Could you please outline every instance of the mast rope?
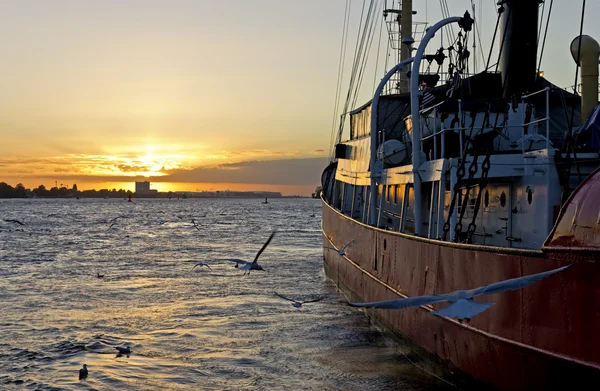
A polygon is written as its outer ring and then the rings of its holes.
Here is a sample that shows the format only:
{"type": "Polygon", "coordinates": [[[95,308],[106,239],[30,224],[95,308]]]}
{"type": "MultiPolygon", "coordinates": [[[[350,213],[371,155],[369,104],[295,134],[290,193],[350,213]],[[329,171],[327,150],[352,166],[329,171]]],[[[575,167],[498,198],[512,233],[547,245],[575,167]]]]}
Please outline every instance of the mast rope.
{"type": "Polygon", "coordinates": [[[543,18],[545,10],[545,2],[542,2],[542,13],[540,17],[538,18],[542,21],[540,22],[539,20],[539,27],[537,35],[537,40],[536,44],[538,48],[539,46],[539,41],[541,37],[541,32],[543,25],[543,18]]]}
{"type": "Polygon", "coordinates": [[[504,8],[501,6],[498,10],[498,15],[496,23],[492,40],[488,57],[484,71],[485,73],[490,67],[490,62],[496,37],[498,31],[499,23],[501,18],[501,14],[504,12],[504,8]]]}
{"type": "Polygon", "coordinates": [[[540,53],[539,62],[537,70],[538,74],[540,70],[542,59],[544,52],[545,44],[548,30],[549,22],[552,10],[553,2],[553,0],[551,0],[545,28],[543,40],[542,41],[542,45],[540,53]]]}
{"type": "MultiPolygon", "coordinates": [[[[498,72],[498,68],[500,64],[500,60],[502,55],[502,51],[504,46],[506,36],[508,29],[504,29],[502,36],[501,44],[499,49],[497,62],[495,68],[495,72],[498,72]]],[[[508,12],[507,20],[507,24],[508,22],[512,16],[512,8],[511,6],[508,12]]],[[[501,4],[499,11],[503,13],[504,12],[504,8],[501,4]]]]}
{"type": "MultiPolygon", "coordinates": [[[[481,35],[479,27],[479,22],[480,18],[477,18],[475,24],[474,22],[476,35],[475,33],[473,34],[477,36],[477,37],[479,44],[479,51],[481,55],[482,59],[482,66],[485,62],[485,56],[483,51],[483,47],[481,39],[481,35]]],[[[475,5],[473,1],[474,0],[471,0],[473,15],[475,18],[475,5]]],[[[481,12],[481,1],[479,11],[481,12]]],[[[476,54],[473,56],[476,57],[476,54]]],[[[473,70],[476,71],[476,69],[473,70]]],[[[474,59],[475,62],[475,58],[474,59]]]]}
{"type": "Polygon", "coordinates": [[[366,36],[366,46],[362,54],[361,66],[359,67],[359,71],[357,84],[355,88],[354,95],[352,103],[352,107],[356,107],[356,104],[360,90],[368,59],[369,59],[369,55],[373,41],[376,24],[375,23],[375,18],[377,14],[377,8],[384,3],[379,2],[375,3],[373,0],[372,3],[376,5],[373,9],[369,9],[370,14],[368,17],[369,30],[366,36]]]}
{"type": "Polygon", "coordinates": [[[342,135],[346,116],[348,113],[348,108],[352,99],[353,92],[357,77],[359,65],[362,63],[363,56],[367,56],[364,50],[367,33],[370,30],[369,25],[371,20],[370,16],[373,8],[374,0],[371,0],[364,26],[362,27],[362,23],[364,15],[365,3],[363,3],[363,7],[361,13],[360,23],[359,24],[362,28],[359,28],[357,36],[357,43],[355,48],[354,61],[350,78],[350,82],[343,111],[340,119],[340,123],[336,139],[336,144],[340,142],[342,135]]]}
{"type": "Polygon", "coordinates": [[[347,42],[350,10],[350,0],[346,0],[343,23],[338,68],[338,72],[334,105],[334,110],[331,129],[330,144],[329,149],[330,157],[329,161],[333,161],[334,151],[333,152],[334,145],[335,129],[335,125],[339,110],[339,98],[341,90],[341,82],[343,78],[344,62],[347,42]]]}
{"type": "Polygon", "coordinates": [[[380,53],[381,40],[383,24],[384,24],[384,20],[382,17],[381,20],[379,27],[378,41],[376,59],[374,76],[373,81],[372,93],[374,93],[376,88],[376,82],[377,78],[378,68],[380,53]]]}

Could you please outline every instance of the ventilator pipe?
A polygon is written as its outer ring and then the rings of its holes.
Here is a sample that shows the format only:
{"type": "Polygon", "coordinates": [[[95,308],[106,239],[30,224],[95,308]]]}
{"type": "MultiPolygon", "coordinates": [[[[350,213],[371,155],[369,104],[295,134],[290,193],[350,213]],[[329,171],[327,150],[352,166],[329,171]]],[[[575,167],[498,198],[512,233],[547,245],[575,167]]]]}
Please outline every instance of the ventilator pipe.
{"type": "Polygon", "coordinates": [[[587,35],[582,35],[577,37],[571,42],[570,49],[574,60],[581,69],[581,124],[584,125],[593,109],[598,105],[598,81],[599,71],[598,67],[600,54],[600,46],[595,39],[587,35]]]}

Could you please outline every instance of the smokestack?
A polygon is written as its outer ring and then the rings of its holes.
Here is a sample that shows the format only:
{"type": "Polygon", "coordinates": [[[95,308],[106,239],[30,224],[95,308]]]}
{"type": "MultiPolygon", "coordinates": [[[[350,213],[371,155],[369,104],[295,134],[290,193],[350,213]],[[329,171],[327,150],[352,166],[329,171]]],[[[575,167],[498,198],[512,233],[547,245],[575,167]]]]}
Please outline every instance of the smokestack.
{"type": "Polygon", "coordinates": [[[538,12],[540,0],[504,0],[500,3],[502,8],[500,39],[501,54],[499,63],[503,86],[503,96],[508,99],[516,96],[520,96],[523,92],[528,91],[533,87],[536,79],[538,12]]]}
{"type": "Polygon", "coordinates": [[[593,109],[598,105],[598,79],[599,71],[598,67],[600,54],[600,46],[596,40],[587,35],[582,35],[577,37],[571,42],[570,49],[574,60],[581,69],[581,122],[583,126],[593,109]]]}

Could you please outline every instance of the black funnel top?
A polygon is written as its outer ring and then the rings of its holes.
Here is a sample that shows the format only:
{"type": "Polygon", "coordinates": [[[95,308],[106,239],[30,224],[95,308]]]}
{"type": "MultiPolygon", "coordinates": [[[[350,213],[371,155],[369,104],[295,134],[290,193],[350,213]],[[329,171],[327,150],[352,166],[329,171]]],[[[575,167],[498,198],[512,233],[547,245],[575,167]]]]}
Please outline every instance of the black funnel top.
{"type": "Polygon", "coordinates": [[[533,88],[536,79],[538,14],[540,0],[503,0],[500,5],[500,10],[504,9],[501,16],[500,46],[501,44],[500,68],[503,86],[503,97],[508,98],[517,97],[533,88]]]}

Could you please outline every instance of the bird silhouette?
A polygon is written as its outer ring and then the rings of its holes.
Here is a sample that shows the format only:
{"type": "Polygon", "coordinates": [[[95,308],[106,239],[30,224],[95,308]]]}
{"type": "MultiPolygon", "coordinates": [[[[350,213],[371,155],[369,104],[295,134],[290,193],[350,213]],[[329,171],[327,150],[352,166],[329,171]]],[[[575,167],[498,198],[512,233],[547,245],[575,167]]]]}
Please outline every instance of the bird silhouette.
{"type": "Polygon", "coordinates": [[[21,226],[25,225],[25,224],[18,220],[14,219],[4,219],[5,222],[9,222],[21,225],[21,226]]]}
{"type": "Polygon", "coordinates": [[[238,259],[229,259],[229,261],[236,262],[235,267],[241,270],[245,270],[244,274],[249,274],[251,270],[264,271],[264,269],[259,265],[257,261],[259,257],[271,241],[277,231],[273,231],[265,243],[262,247],[258,252],[253,261],[254,262],[249,262],[244,260],[238,259]]]}
{"type": "Polygon", "coordinates": [[[275,294],[281,298],[292,302],[292,306],[299,308],[303,305],[302,304],[308,303],[317,302],[323,299],[323,297],[316,298],[316,299],[301,301],[295,300],[284,296],[276,292],[274,292],[275,294]]]}
{"type": "Polygon", "coordinates": [[[450,306],[429,313],[435,314],[452,318],[456,318],[460,320],[469,319],[491,307],[496,302],[477,302],[473,301],[473,297],[499,293],[510,290],[515,290],[520,289],[549,277],[566,269],[573,265],[568,265],[559,268],[544,272],[506,280],[486,285],[470,290],[460,290],[445,294],[436,294],[424,296],[420,296],[398,299],[377,302],[359,303],[347,303],[353,307],[361,307],[381,309],[400,309],[432,304],[447,301],[451,303],[450,306]]]}
{"type": "Polygon", "coordinates": [[[79,371],[79,380],[81,380],[87,378],[88,374],[87,364],[83,364],[83,366],[79,371]]]}
{"type": "Polygon", "coordinates": [[[127,355],[128,358],[130,356],[128,355],[132,352],[129,345],[124,346],[126,347],[115,347],[115,348],[118,352],[117,357],[121,357],[123,355],[127,355]]]}
{"type": "Polygon", "coordinates": [[[212,270],[210,266],[207,264],[203,262],[200,262],[193,266],[192,271],[195,267],[199,266],[203,267],[201,266],[205,266],[210,270],[212,270]]]}
{"type": "Polygon", "coordinates": [[[351,244],[357,239],[354,239],[350,241],[341,249],[338,249],[330,247],[324,247],[324,248],[333,250],[337,252],[338,252],[339,255],[344,255],[346,254],[346,250],[350,244],[351,244]]]}

